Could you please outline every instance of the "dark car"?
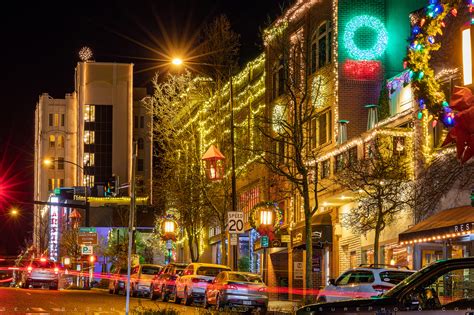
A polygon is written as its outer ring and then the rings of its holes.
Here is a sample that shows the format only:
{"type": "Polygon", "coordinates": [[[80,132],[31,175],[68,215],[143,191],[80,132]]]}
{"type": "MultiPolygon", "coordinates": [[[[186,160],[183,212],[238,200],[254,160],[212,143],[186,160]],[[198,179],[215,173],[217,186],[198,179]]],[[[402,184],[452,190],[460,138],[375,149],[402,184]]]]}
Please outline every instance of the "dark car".
{"type": "Polygon", "coordinates": [[[165,266],[162,272],[154,277],[150,285],[150,300],[156,300],[159,296],[162,301],[168,301],[172,296],[175,297],[176,293],[176,287],[175,283],[177,278],[182,275],[184,270],[188,264],[184,263],[180,263],[172,262],[165,266]]]}
{"type": "Polygon", "coordinates": [[[122,292],[125,294],[126,288],[126,280],[128,271],[127,267],[120,267],[118,266],[114,268],[113,269],[110,275],[109,282],[109,293],[112,294],[118,294],[122,292]]]}
{"type": "Polygon", "coordinates": [[[312,314],[397,314],[401,313],[412,314],[450,314],[454,311],[460,314],[470,314],[474,308],[474,257],[443,260],[438,261],[416,272],[382,295],[368,299],[360,299],[328,303],[313,304],[304,306],[297,311],[297,315],[312,314]]]}

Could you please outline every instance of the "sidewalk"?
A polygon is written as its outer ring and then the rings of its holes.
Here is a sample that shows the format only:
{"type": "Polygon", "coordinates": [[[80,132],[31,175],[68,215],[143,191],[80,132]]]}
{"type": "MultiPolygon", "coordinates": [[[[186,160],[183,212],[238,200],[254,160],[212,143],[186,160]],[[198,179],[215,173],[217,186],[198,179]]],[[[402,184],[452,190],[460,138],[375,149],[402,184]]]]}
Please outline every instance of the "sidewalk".
{"type": "Polygon", "coordinates": [[[290,314],[297,310],[302,304],[301,301],[288,301],[270,300],[268,306],[268,310],[273,312],[290,313],[290,314]]]}

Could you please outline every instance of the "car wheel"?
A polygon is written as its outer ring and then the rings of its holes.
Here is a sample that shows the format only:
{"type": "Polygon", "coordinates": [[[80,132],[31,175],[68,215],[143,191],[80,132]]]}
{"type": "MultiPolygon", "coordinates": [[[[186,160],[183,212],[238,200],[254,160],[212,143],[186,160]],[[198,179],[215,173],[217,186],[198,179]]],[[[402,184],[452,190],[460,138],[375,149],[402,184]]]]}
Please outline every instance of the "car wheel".
{"type": "Polygon", "coordinates": [[[184,291],[184,304],[187,306],[191,305],[193,301],[192,300],[192,296],[189,296],[189,294],[187,288],[185,288],[184,291]]]}
{"type": "Polygon", "coordinates": [[[326,302],[326,297],[324,296],[318,296],[317,301],[318,303],[322,303],[326,302]]]}
{"type": "Polygon", "coordinates": [[[178,297],[177,293],[177,289],[175,286],[174,291],[175,303],[177,304],[181,304],[181,301],[182,299],[178,297]]]}
{"type": "Polygon", "coordinates": [[[161,301],[166,302],[168,302],[169,298],[169,297],[166,293],[164,286],[162,286],[161,291],[161,301]]]}

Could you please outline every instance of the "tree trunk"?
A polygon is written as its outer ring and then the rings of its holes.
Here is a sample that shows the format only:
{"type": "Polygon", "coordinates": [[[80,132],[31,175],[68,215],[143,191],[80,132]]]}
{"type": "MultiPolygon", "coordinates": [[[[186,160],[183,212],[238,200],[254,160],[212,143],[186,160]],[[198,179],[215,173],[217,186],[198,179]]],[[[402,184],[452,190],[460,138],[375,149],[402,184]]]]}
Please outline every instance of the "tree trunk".
{"type": "MultiPolygon", "coordinates": [[[[312,258],[313,254],[312,239],[311,214],[308,185],[305,182],[303,185],[304,211],[305,217],[304,216],[305,224],[305,229],[306,237],[305,241],[306,245],[306,261],[305,259],[306,273],[305,277],[306,285],[306,289],[313,289],[312,258]]],[[[311,302],[312,296],[309,294],[305,294],[305,301],[309,303],[311,302]]]]}
{"type": "Polygon", "coordinates": [[[383,216],[382,211],[383,210],[379,208],[376,226],[375,225],[374,245],[374,263],[375,265],[379,264],[379,240],[381,232],[382,222],[383,216]]]}

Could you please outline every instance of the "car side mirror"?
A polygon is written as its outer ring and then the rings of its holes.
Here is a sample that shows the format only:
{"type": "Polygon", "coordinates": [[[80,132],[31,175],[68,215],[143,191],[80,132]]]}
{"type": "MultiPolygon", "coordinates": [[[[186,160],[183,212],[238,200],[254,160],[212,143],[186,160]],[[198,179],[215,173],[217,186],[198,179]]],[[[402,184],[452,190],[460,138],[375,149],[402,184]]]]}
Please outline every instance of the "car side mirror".
{"type": "Polygon", "coordinates": [[[336,284],[335,279],[332,278],[328,280],[328,284],[331,285],[336,286],[336,284]]]}

